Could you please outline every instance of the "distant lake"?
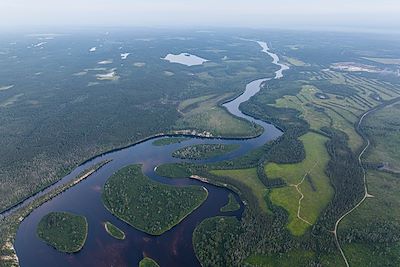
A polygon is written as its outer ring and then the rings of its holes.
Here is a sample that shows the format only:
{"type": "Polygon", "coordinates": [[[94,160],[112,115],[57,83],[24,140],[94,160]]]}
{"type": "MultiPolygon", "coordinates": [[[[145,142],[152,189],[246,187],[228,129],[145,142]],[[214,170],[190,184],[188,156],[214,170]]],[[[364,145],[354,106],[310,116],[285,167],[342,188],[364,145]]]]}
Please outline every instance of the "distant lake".
{"type": "Polygon", "coordinates": [[[164,58],[163,59],[168,61],[171,63],[177,63],[182,64],[187,66],[202,65],[203,63],[208,61],[209,60],[187,53],[182,53],[177,55],[173,54],[169,54],[164,58]]]}

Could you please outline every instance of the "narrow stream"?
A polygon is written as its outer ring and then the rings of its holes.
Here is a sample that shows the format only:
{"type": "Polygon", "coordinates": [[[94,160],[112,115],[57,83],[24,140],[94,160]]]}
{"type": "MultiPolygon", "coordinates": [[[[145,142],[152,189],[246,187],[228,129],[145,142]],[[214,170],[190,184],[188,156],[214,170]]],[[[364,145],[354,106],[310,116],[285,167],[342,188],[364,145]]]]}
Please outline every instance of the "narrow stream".
{"type": "MultiPolygon", "coordinates": [[[[214,162],[235,158],[280,136],[282,132],[273,125],[253,118],[242,113],[239,109],[239,105],[249,99],[259,91],[262,83],[272,78],[266,78],[253,81],[247,84],[245,92],[240,96],[224,105],[230,113],[237,116],[258,124],[264,128],[263,134],[255,138],[242,140],[191,138],[181,143],[164,146],[157,146],[151,145],[155,140],[168,137],[156,137],[126,148],[101,155],[83,164],[42,193],[35,195],[16,207],[20,207],[29,203],[35,198],[74,178],[84,170],[106,159],[114,159],[85,180],[36,209],[22,221],[16,236],[15,247],[22,267],[29,266],[37,267],[48,266],[138,266],[138,262],[146,255],[156,260],[161,266],[196,266],[200,265],[194,253],[192,245],[192,234],[196,226],[206,218],[221,215],[241,217],[244,208],[243,203],[238,211],[224,213],[219,210],[227,201],[230,190],[191,179],[171,179],[158,176],[154,171],[155,167],[161,164],[184,161],[171,157],[172,152],[187,145],[219,143],[224,144],[239,144],[240,148],[230,153],[210,159],[195,162],[199,163],[214,162]],[[160,236],[152,236],[137,230],[116,218],[104,208],[101,199],[101,191],[105,182],[113,173],[130,164],[142,164],[144,174],[157,181],[175,186],[198,185],[206,187],[209,192],[207,200],[196,210],[175,227],[160,236]],[[68,211],[86,216],[89,224],[89,231],[87,240],[84,247],[79,253],[71,254],[60,253],[40,240],[36,234],[36,228],[38,223],[43,216],[52,211],[68,211]],[[126,239],[121,241],[113,238],[106,233],[103,225],[103,221],[110,221],[126,233],[126,239]]],[[[271,56],[274,64],[278,65],[280,69],[276,71],[274,79],[284,77],[282,72],[289,67],[279,63],[279,57],[270,51],[265,42],[257,42],[261,47],[263,52],[271,56]]],[[[6,216],[16,208],[1,215],[6,216]]],[[[239,198],[235,195],[238,201],[242,203],[239,198]]]]}

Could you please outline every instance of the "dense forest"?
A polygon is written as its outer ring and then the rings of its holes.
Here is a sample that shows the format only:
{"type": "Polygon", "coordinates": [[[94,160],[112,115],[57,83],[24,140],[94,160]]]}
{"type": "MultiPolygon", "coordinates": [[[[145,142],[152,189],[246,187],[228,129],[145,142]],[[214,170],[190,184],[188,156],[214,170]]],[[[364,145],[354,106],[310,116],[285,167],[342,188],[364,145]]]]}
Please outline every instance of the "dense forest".
{"type": "MultiPolygon", "coordinates": [[[[357,122],[362,114],[382,104],[387,104],[400,94],[398,77],[393,79],[392,65],[372,61],[359,55],[378,45],[385,46],[378,40],[370,40],[360,43],[357,37],[301,34],[274,32],[257,32],[257,38],[272,40],[271,47],[290,68],[283,79],[270,80],[263,85],[259,93],[240,106],[243,113],[275,125],[283,131],[282,136],[237,158],[208,164],[174,163],[157,166],[156,173],[164,177],[185,178],[195,175],[206,177],[207,182],[230,189],[238,195],[246,206],[241,218],[222,216],[209,218],[200,223],[193,233],[193,247],[202,266],[342,266],[343,261],[332,231],[338,218],[354,207],[364,196],[363,166],[367,168],[367,186],[378,192],[374,197],[377,202],[365,202],[378,216],[378,220],[361,207],[338,227],[338,239],[346,254],[354,255],[354,266],[365,266],[366,252],[383,257],[382,266],[389,266],[400,257],[400,229],[397,214],[398,177],[396,173],[397,152],[387,148],[382,143],[397,147],[398,121],[390,119],[394,111],[388,112],[380,125],[375,121],[359,128],[357,122]],[[287,166],[304,162],[307,152],[302,137],[311,132],[329,140],[323,143],[329,158],[324,170],[334,193],[314,224],[310,222],[304,234],[296,237],[288,228],[291,211],[273,201],[271,194],[276,190],[291,187],[300,190],[302,186],[290,184],[281,176],[268,177],[266,166],[273,163],[287,166]],[[333,63],[350,61],[373,65],[386,70],[385,74],[338,71],[330,67],[333,63]],[[367,137],[371,138],[371,145],[361,165],[358,157],[367,137]],[[236,177],[218,174],[227,170],[237,173],[236,177]],[[245,179],[255,178],[256,183],[252,184],[245,179]],[[255,194],[254,186],[264,195],[255,194]]],[[[257,45],[228,35],[201,37],[201,33],[192,33],[192,38],[184,42],[159,33],[150,41],[126,39],[124,35],[113,36],[113,42],[101,34],[84,37],[65,36],[50,42],[44,49],[25,48],[37,39],[26,36],[16,48],[7,47],[13,40],[0,45],[8,55],[0,54],[0,75],[3,79],[0,85],[0,144],[3,148],[0,158],[0,211],[4,210],[54,182],[87,159],[112,149],[126,146],[153,135],[183,130],[187,133],[211,136],[248,137],[260,134],[260,127],[229,115],[220,104],[242,92],[246,83],[260,77],[272,76],[276,68],[262,56],[254,53],[260,49],[257,45]],[[193,51],[212,62],[190,68],[160,60],[165,54],[184,50],[193,51]],[[98,80],[96,75],[111,70],[114,66],[119,79],[112,81],[98,80]],[[120,43],[133,54],[124,61],[118,56],[120,43]],[[97,53],[87,53],[94,41],[103,43],[97,53]],[[111,65],[105,67],[98,63],[113,57],[111,65]],[[14,55],[23,59],[17,64],[10,57],[14,55]],[[15,72],[27,76],[25,80],[17,79],[15,72]],[[63,45],[66,41],[72,45],[69,49],[63,45]],[[43,64],[36,64],[39,58],[43,60],[43,64]],[[66,63],[61,69],[58,62],[66,63]]],[[[153,235],[159,235],[177,224],[203,202],[208,193],[201,187],[173,187],[154,182],[144,175],[137,164],[117,171],[104,186],[103,201],[110,212],[138,229],[153,235]]],[[[0,256],[16,255],[12,243],[20,219],[46,200],[40,201],[0,221],[0,256]]],[[[233,151],[221,145],[184,148],[174,153],[177,158],[192,159],[233,151]]],[[[384,57],[395,57],[400,51],[396,45],[388,43],[385,50],[376,51],[384,57]]],[[[309,173],[295,173],[315,191],[315,176],[309,173]]],[[[182,138],[165,138],[153,143],[158,146],[184,142],[182,138]]],[[[150,259],[145,257],[141,266],[158,266],[150,259]]],[[[254,33],[241,32],[240,36],[254,39],[254,33]]],[[[121,238],[122,234],[110,226],[109,231],[121,238]]],[[[231,193],[227,207],[235,208],[231,193]]],[[[297,216],[301,215],[299,199],[297,216]]]]}
{"type": "MultiPolygon", "coordinates": [[[[117,33],[111,37],[103,34],[67,35],[58,36],[41,48],[31,47],[32,43],[39,42],[38,37],[32,36],[19,36],[5,37],[0,48],[6,54],[0,54],[0,87],[5,89],[0,90],[0,144],[2,148],[0,155],[0,212],[61,178],[79,164],[94,156],[116,148],[126,146],[153,135],[180,129],[176,124],[183,116],[178,110],[179,104],[186,100],[208,95],[223,99],[242,91],[246,83],[262,73],[272,72],[275,68],[261,58],[254,58],[247,60],[254,52],[255,44],[244,42],[234,48],[219,40],[233,40],[224,34],[218,39],[199,38],[200,34],[192,33],[194,40],[185,42],[170,39],[168,34],[164,32],[154,33],[152,44],[155,48],[148,51],[148,42],[140,40],[140,34],[133,32],[127,34],[117,33]],[[189,71],[187,67],[169,63],[160,58],[171,52],[183,50],[197,48],[199,56],[212,60],[215,64],[196,66],[189,71]],[[113,81],[98,81],[95,75],[114,69],[120,79],[113,81]],[[231,61],[224,62],[218,53],[210,51],[208,47],[229,50],[231,61]],[[119,47],[121,43],[132,55],[125,59],[121,59],[119,47]],[[88,51],[92,47],[94,42],[103,47],[94,53],[88,51]],[[243,71],[244,63],[248,71],[243,71]],[[14,57],[21,58],[15,62],[14,57]],[[17,41],[17,45],[9,44],[17,41]]],[[[229,116],[221,109],[216,109],[223,111],[210,114],[210,121],[222,115],[234,124],[239,122],[241,129],[238,133],[247,133],[248,124],[229,116]]],[[[185,120],[189,126],[195,125],[196,117],[189,114],[185,120]]],[[[212,102],[208,109],[214,109],[219,103],[212,102]]],[[[219,125],[214,125],[209,129],[213,129],[219,125]]]]}

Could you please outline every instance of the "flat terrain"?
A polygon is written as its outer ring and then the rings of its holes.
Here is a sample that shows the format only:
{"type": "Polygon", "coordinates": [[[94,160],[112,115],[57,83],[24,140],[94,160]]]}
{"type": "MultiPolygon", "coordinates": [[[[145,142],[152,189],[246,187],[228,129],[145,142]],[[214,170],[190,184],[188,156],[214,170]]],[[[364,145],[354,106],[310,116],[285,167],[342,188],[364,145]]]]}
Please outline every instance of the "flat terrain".
{"type": "Polygon", "coordinates": [[[200,132],[204,131],[213,135],[213,136],[236,137],[252,137],[262,133],[262,129],[257,125],[253,125],[247,121],[236,118],[231,115],[223,108],[217,105],[233,97],[231,94],[228,94],[217,97],[214,96],[209,98],[200,97],[188,100],[191,102],[182,102],[178,109],[182,113],[183,117],[177,121],[175,128],[178,129],[192,129],[200,132]]]}
{"type": "Polygon", "coordinates": [[[259,206],[265,213],[269,212],[267,204],[265,199],[267,195],[267,188],[262,184],[257,175],[257,172],[255,168],[249,169],[225,170],[214,170],[209,173],[219,176],[224,176],[230,179],[232,179],[240,183],[242,183],[246,186],[251,189],[252,194],[256,197],[259,206]]]}
{"type": "Polygon", "coordinates": [[[198,144],[200,145],[188,146],[180,149],[173,152],[172,156],[177,158],[184,159],[193,159],[195,160],[206,159],[222,155],[233,151],[239,148],[240,145],[230,144],[232,145],[216,144],[198,144]]]}
{"type": "Polygon", "coordinates": [[[289,220],[288,229],[295,235],[299,235],[304,234],[305,230],[315,223],[319,215],[328,204],[333,195],[333,189],[325,172],[326,165],[330,159],[325,147],[326,137],[315,133],[308,133],[300,138],[303,143],[305,148],[306,156],[302,162],[293,164],[284,164],[268,163],[265,169],[267,176],[271,178],[282,178],[288,186],[274,189],[271,190],[270,195],[271,201],[275,204],[284,207],[289,213],[289,220]]]}
{"type": "Polygon", "coordinates": [[[88,231],[88,224],[85,217],[65,212],[52,212],[43,217],[39,223],[37,229],[37,233],[40,238],[45,242],[52,246],[56,249],[62,252],[72,253],[77,252],[81,250],[85,243],[88,231]]]}
{"type": "Polygon", "coordinates": [[[349,262],[352,266],[396,266],[400,264],[400,212],[399,214],[400,201],[398,197],[400,193],[400,178],[399,174],[395,173],[400,167],[398,160],[400,154],[398,149],[399,145],[398,135],[400,128],[399,120],[400,112],[398,104],[394,104],[386,107],[372,114],[367,118],[363,127],[371,141],[371,147],[367,153],[366,162],[370,162],[374,166],[383,166],[382,170],[371,169],[367,171],[367,179],[368,191],[373,197],[367,198],[363,204],[349,216],[344,220],[339,230],[341,234],[344,245],[344,250],[348,258],[349,262]]]}
{"type": "Polygon", "coordinates": [[[247,81],[272,72],[275,68],[263,58],[253,57],[260,47],[250,42],[238,41],[234,37],[224,36],[209,38],[213,34],[192,32],[191,37],[184,41],[172,38],[175,34],[162,31],[144,34],[146,39],[137,32],[126,31],[108,35],[90,32],[52,36],[44,45],[37,47],[33,45],[43,41],[41,36],[31,35],[3,35],[0,47],[0,142],[2,149],[0,155],[0,212],[61,178],[78,165],[91,157],[113,149],[125,146],[159,133],[172,133],[177,130],[209,131],[214,135],[252,136],[260,132],[250,124],[231,116],[219,106],[219,102],[243,91],[247,81]],[[176,53],[195,49],[196,55],[211,60],[200,66],[187,66],[170,63],[161,59],[170,53],[176,53]],[[198,108],[188,107],[181,112],[180,107],[192,99],[197,99],[206,95],[212,95],[213,99],[197,102],[198,108]],[[121,52],[131,54],[126,59],[121,58],[121,52]],[[226,55],[230,59],[222,60],[226,55]],[[94,46],[98,49],[90,51],[94,46]]]}
{"type": "Polygon", "coordinates": [[[161,146],[173,144],[180,143],[186,140],[188,140],[188,138],[180,137],[168,137],[170,138],[165,138],[159,139],[153,142],[153,145],[157,146],[161,146]]]}
{"type": "Polygon", "coordinates": [[[208,192],[205,188],[197,186],[185,187],[177,187],[165,185],[151,180],[142,174],[141,165],[131,165],[120,170],[108,179],[105,185],[102,197],[105,207],[118,218],[126,222],[132,226],[140,230],[153,235],[160,235],[177,224],[203,203],[207,197],[208,192]]]}
{"type": "MultiPolygon", "coordinates": [[[[261,134],[260,127],[230,115],[220,104],[242,92],[249,81],[265,77],[272,77],[277,68],[260,49],[258,45],[240,38],[264,40],[289,68],[281,79],[268,81],[255,96],[239,107],[244,113],[276,125],[284,132],[281,137],[238,158],[207,164],[168,164],[157,167],[157,173],[170,177],[204,178],[208,182],[227,187],[237,193],[245,204],[242,218],[220,217],[209,218],[200,223],[193,234],[193,247],[202,266],[345,266],[345,258],[353,266],[398,266],[400,246],[399,182],[399,105],[393,104],[367,116],[359,128],[357,123],[362,115],[400,96],[400,84],[396,62],[400,57],[400,43],[391,36],[352,34],[245,30],[207,33],[187,32],[180,34],[189,38],[172,38],[176,34],[162,32],[146,33],[146,41],[136,33],[94,34],[58,36],[39,49],[31,45],[41,41],[35,36],[16,36],[3,38],[0,47],[0,146],[0,210],[4,210],[59,179],[84,160],[114,148],[125,146],[160,133],[199,134],[205,136],[250,137],[261,134]],[[183,50],[209,60],[198,66],[173,64],[161,59],[169,54],[180,54],[183,50]],[[367,143],[366,137],[372,142],[367,152],[359,159],[360,152],[367,143]],[[121,60],[121,52],[132,54],[121,60]],[[96,45],[97,51],[88,52],[96,45]],[[365,195],[364,181],[368,191],[365,195]]],[[[207,193],[202,187],[172,187],[152,181],[141,172],[140,166],[134,165],[118,171],[106,183],[103,194],[104,204],[116,217],[149,234],[158,235],[175,226],[205,200],[207,193]]],[[[26,216],[35,206],[30,207],[0,221],[0,267],[16,262],[13,239],[21,217],[26,216]]],[[[168,145],[180,139],[165,138],[154,145],[168,145]]]]}
{"type": "MultiPolygon", "coordinates": [[[[264,199],[275,216],[281,218],[276,221],[270,218],[269,224],[282,225],[296,238],[288,237],[279,230],[283,226],[274,226],[270,232],[257,224],[267,221],[256,215],[247,215],[241,220],[242,229],[252,229],[253,236],[242,233],[236,238],[226,240],[225,244],[232,249],[225,252],[224,259],[245,252],[237,247],[252,247],[254,253],[242,260],[254,266],[309,266],[316,263],[325,266],[344,266],[344,260],[334,242],[334,235],[330,232],[338,218],[354,207],[364,196],[363,175],[357,157],[364,143],[360,130],[371,139],[371,146],[362,160],[367,163],[368,171],[367,179],[368,193],[374,197],[367,197],[366,201],[339,223],[338,239],[351,266],[397,266],[400,235],[396,210],[399,205],[393,197],[396,193],[398,174],[381,173],[385,171],[397,172],[398,152],[398,105],[394,104],[366,117],[360,129],[356,127],[358,120],[364,113],[400,96],[400,84],[394,76],[364,73],[362,67],[373,63],[360,56],[361,44],[350,41],[346,47],[347,55],[339,54],[339,44],[323,45],[336,55],[326,57],[326,51],[320,50],[321,46],[302,40],[300,45],[286,45],[279,48],[285,55],[284,59],[293,66],[283,80],[272,81],[241,108],[247,113],[277,124],[285,131],[284,138],[277,143],[278,149],[266,147],[264,159],[259,156],[259,151],[242,158],[242,162],[234,160],[219,164],[209,165],[210,169],[228,166],[230,170],[210,170],[209,180],[233,186],[246,193],[240,196],[244,199],[250,195],[255,196],[259,204],[264,199]],[[348,54],[353,54],[354,63],[341,63],[342,65],[361,66],[359,71],[338,71],[335,67],[336,62],[349,62],[348,54]],[[299,239],[304,249],[295,249],[299,239]],[[269,243],[263,248],[249,244],[264,244],[269,243]],[[278,247],[286,252],[272,253],[278,247]],[[288,221],[278,207],[283,207],[288,221]],[[280,142],[286,144],[279,147],[280,142]],[[286,244],[284,248],[278,244],[286,244]],[[252,170],[251,176],[247,171],[252,170]]],[[[392,47],[390,51],[379,50],[378,54],[386,54],[385,58],[398,58],[399,49],[392,47]]],[[[374,69],[385,68],[393,62],[376,60],[378,64],[368,68],[374,69]]],[[[196,172],[195,168],[181,165],[175,168],[188,173],[196,172]]],[[[203,243],[204,250],[215,248],[215,242],[203,243]]],[[[248,213],[252,206],[246,206],[248,213]]],[[[211,231],[216,231],[217,225],[211,231]]]]}

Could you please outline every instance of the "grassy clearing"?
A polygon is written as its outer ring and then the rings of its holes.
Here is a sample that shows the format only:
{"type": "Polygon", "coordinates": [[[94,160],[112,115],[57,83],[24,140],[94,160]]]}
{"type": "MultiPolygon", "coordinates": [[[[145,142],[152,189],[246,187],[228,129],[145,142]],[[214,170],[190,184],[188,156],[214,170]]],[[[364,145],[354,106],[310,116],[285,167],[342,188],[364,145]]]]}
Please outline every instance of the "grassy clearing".
{"type": "Polygon", "coordinates": [[[170,186],[155,182],[142,174],[141,165],[130,165],[118,171],[108,179],[105,185],[102,197],[103,202],[107,209],[117,217],[134,227],[140,230],[153,235],[160,235],[171,228],[176,225],[203,203],[207,197],[208,193],[204,187],[195,186],[185,187],[178,187],[170,186]]]}
{"type": "Polygon", "coordinates": [[[302,162],[295,164],[284,164],[268,163],[265,168],[267,176],[271,178],[283,178],[290,187],[272,189],[270,195],[271,201],[276,204],[285,208],[289,213],[289,220],[288,229],[295,235],[299,235],[303,234],[309,225],[297,218],[298,203],[300,196],[295,187],[290,185],[295,185],[300,183],[299,188],[304,196],[301,203],[301,210],[300,214],[302,218],[313,224],[317,219],[321,211],[326,207],[333,195],[333,191],[328,178],[325,173],[325,169],[326,165],[329,160],[329,156],[326,150],[325,145],[327,138],[321,135],[310,132],[300,138],[304,145],[306,153],[306,158],[302,162]]]}
{"type": "Polygon", "coordinates": [[[268,190],[261,182],[258,177],[256,168],[250,168],[248,169],[224,170],[214,170],[210,172],[213,174],[219,176],[225,176],[240,182],[244,184],[250,188],[253,194],[257,199],[260,208],[266,213],[270,212],[267,206],[265,199],[268,190]]]}
{"type": "Polygon", "coordinates": [[[226,205],[222,207],[221,207],[220,211],[222,212],[226,212],[235,211],[239,209],[240,208],[240,204],[236,201],[236,199],[232,193],[229,193],[228,197],[228,201],[226,205]]]}
{"type": "Polygon", "coordinates": [[[233,151],[239,148],[241,146],[237,144],[227,144],[229,145],[221,144],[200,144],[198,145],[188,146],[180,149],[173,152],[172,156],[177,158],[184,159],[193,159],[195,160],[206,159],[222,155],[233,151]]]}
{"type": "Polygon", "coordinates": [[[164,138],[156,140],[152,143],[152,144],[156,146],[163,146],[173,144],[180,143],[184,141],[188,140],[188,138],[180,137],[166,137],[168,138],[164,138]]]}
{"type": "Polygon", "coordinates": [[[303,235],[306,230],[308,229],[309,225],[303,221],[297,218],[298,204],[298,199],[301,197],[294,187],[283,187],[281,188],[272,189],[269,195],[271,201],[276,205],[283,207],[287,210],[289,215],[287,227],[293,235],[298,236],[303,235]]]}
{"type": "Polygon", "coordinates": [[[121,240],[125,239],[125,233],[117,227],[110,222],[106,221],[104,225],[107,232],[109,234],[113,237],[117,239],[121,240]]]}
{"type": "Polygon", "coordinates": [[[188,99],[184,104],[180,104],[180,110],[183,117],[176,122],[175,129],[180,130],[185,130],[187,129],[199,131],[206,131],[215,136],[240,137],[246,137],[255,136],[261,133],[262,129],[260,126],[251,124],[247,121],[237,118],[228,113],[225,109],[219,106],[220,102],[232,96],[232,95],[227,94],[217,97],[209,97],[197,98],[188,103],[188,99]]]}
{"type": "Polygon", "coordinates": [[[332,118],[333,122],[333,127],[344,132],[345,132],[349,139],[348,143],[352,151],[356,151],[359,147],[360,148],[363,143],[362,139],[357,133],[354,128],[354,124],[350,123],[344,119],[336,113],[332,111],[328,110],[327,112],[330,117],[332,118]]]}
{"type": "Polygon", "coordinates": [[[85,243],[88,231],[88,225],[87,221],[85,217],[65,212],[51,212],[42,218],[38,225],[37,229],[37,233],[40,238],[45,242],[53,247],[59,251],[69,253],[73,253],[77,252],[81,250],[85,243]]]}
{"type": "Polygon", "coordinates": [[[139,267],[159,267],[159,264],[155,261],[152,259],[148,257],[146,257],[142,259],[139,263],[139,267]]]}
{"type": "Polygon", "coordinates": [[[282,58],[290,64],[294,66],[302,67],[307,66],[308,66],[310,65],[298,59],[291,57],[287,57],[285,56],[282,58]]]}
{"type": "Polygon", "coordinates": [[[276,101],[275,106],[293,108],[298,110],[302,113],[302,117],[310,124],[310,128],[314,130],[319,130],[325,126],[329,126],[332,122],[332,126],[345,132],[349,137],[349,142],[353,150],[353,151],[362,145],[362,138],[355,132],[353,124],[357,119],[357,117],[348,112],[347,109],[351,110],[356,115],[360,115],[363,110],[352,110],[351,105],[344,99],[338,99],[335,95],[329,94],[325,94],[330,98],[325,100],[318,99],[314,94],[322,92],[314,86],[309,85],[305,85],[297,96],[285,96],[276,101]],[[335,112],[338,112],[346,118],[343,118],[335,112]]]}
{"type": "Polygon", "coordinates": [[[313,260],[315,253],[312,251],[297,250],[293,250],[288,252],[284,254],[258,255],[253,255],[246,259],[246,263],[250,264],[250,266],[259,267],[277,267],[310,266],[310,264],[313,260]]]}

